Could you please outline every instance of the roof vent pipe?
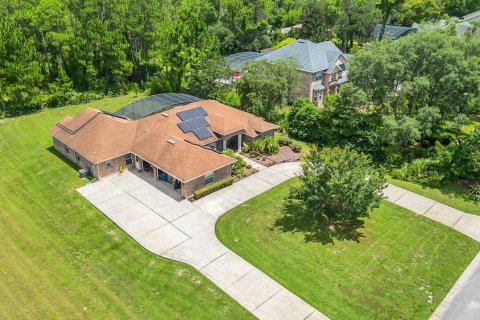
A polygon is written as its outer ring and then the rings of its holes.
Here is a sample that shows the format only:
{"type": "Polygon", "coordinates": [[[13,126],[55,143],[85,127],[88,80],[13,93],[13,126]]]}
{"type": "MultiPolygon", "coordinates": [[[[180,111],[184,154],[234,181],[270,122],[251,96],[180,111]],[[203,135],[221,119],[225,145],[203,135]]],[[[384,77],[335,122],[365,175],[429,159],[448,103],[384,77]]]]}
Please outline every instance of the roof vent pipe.
{"type": "Polygon", "coordinates": [[[162,112],[161,115],[165,117],[168,117],[168,113],[166,112],[162,112]]]}
{"type": "Polygon", "coordinates": [[[170,144],[174,145],[175,143],[175,141],[171,139],[169,139],[166,141],[170,144]]]}

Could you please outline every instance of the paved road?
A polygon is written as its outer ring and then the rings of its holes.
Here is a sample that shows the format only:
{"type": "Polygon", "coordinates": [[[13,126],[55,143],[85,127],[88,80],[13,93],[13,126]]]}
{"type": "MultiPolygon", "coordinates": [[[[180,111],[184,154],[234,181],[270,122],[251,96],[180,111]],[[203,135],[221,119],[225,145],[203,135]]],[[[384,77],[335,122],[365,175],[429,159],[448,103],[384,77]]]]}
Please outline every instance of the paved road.
{"type": "Polygon", "coordinates": [[[187,263],[198,270],[258,318],[263,319],[305,319],[312,320],[328,318],[226,247],[217,240],[214,229],[216,221],[222,214],[236,206],[295,176],[299,170],[298,163],[286,163],[267,168],[260,166],[258,173],[192,203],[181,199],[179,194],[147,176],[139,177],[130,172],[107,177],[100,181],[77,189],[81,194],[134,239],[148,250],[163,257],[187,263]]]}
{"type": "Polygon", "coordinates": [[[444,313],[437,318],[448,320],[480,320],[480,253],[470,267],[471,271],[459,285],[458,291],[456,291],[449,305],[445,309],[444,313]]]}

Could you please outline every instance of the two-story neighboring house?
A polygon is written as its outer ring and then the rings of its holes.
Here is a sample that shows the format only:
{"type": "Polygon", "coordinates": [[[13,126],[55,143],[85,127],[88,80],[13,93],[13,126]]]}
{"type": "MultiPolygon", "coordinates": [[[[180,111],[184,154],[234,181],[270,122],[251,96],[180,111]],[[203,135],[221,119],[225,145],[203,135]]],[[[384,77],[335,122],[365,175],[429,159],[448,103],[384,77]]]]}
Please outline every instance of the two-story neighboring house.
{"type": "Polygon", "coordinates": [[[298,65],[298,70],[301,74],[300,78],[301,84],[299,93],[299,97],[307,97],[319,106],[322,106],[324,98],[328,95],[335,94],[339,91],[341,84],[347,82],[347,65],[348,59],[335,44],[330,41],[315,43],[308,40],[300,39],[296,41],[278,49],[270,52],[256,59],[264,59],[268,61],[273,61],[283,59],[293,59],[298,65]]]}

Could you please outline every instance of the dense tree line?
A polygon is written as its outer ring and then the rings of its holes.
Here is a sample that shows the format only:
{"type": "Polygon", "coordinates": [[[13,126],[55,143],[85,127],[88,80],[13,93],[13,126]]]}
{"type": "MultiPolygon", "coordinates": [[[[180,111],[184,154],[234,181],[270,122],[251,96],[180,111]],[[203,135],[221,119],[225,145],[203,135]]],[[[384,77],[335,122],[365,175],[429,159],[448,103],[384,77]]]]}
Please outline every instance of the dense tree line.
{"type": "Polygon", "coordinates": [[[55,106],[98,98],[99,95],[122,93],[135,83],[146,88],[151,88],[153,92],[187,90],[194,75],[193,71],[222,55],[244,50],[258,50],[271,46],[278,32],[268,32],[286,24],[299,22],[301,3],[294,0],[211,0],[207,1],[195,0],[182,1],[168,0],[64,0],[0,0],[0,115],[15,115],[33,111],[46,106],[55,106]]]}
{"type": "MultiPolygon", "coordinates": [[[[379,20],[405,22],[433,19],[442,14],[464,14],[477,9],[480,4],[476,1],[440,0],[209,0],[30,0],[0,0],[0,116],[10,116],[34,111],[46,106],[56,106],[95,99],[104,94],[116,94],[126,91],[133,85],[151,89],[152,93],[168,91],[189,91],[201,95],[210,95],[204,91],[198,92],[198,70],[211,77],[204,67],[226,54],[249,50],[257,51],[272,46],[290,36],[301,36],[315,41],[334,40],[346,50],[353,46],[353,40],[368,32],[379,20]],[[281,34],[279,28],[301,22],[304,24],[300,35],[295,29],[288,35],[281,34]],[[437,10],[429,5],[437,2],[441,4],[437,10]]],[[[208,89],[203,81],[200,90],[208,89]]]]}

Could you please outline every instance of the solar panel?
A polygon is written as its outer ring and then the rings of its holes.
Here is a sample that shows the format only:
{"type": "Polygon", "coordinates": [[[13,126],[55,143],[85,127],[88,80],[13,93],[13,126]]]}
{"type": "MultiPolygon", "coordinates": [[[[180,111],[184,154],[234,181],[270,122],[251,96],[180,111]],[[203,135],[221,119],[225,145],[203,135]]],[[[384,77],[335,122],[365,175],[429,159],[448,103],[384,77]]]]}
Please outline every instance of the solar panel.
{"type": "Polygon", "coordinates": [[[212,136],[211,132],[204,127],[203,127],[201,128],[200,128],[193,130],[194,134],[196,135],[199,140],[203,140],[208,138],[212,136]]]}
{"type": "Polygon", "coordinates": [[[192,119],[178,123],[178,125],[180,128],[184,133],[191,132],[196,129],[209,126],[208,122],[202,117],[198,117],[193,119],[192,119]]]}
{"type": "Polygon", "coordinates": [[[182,121],[186,121],[192,119],[200,117],[203,117],[207,115],[207,112],[202,108],[204,107],[195,107],[195,108],[183,111],[177,113],[177,115],[182,121]]]}

